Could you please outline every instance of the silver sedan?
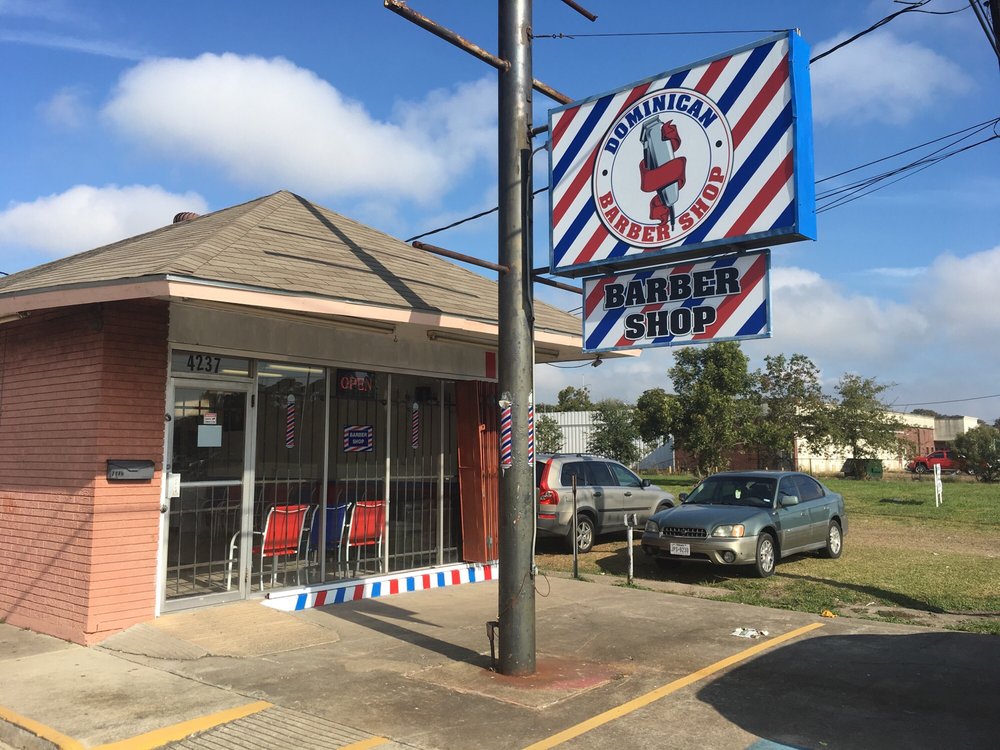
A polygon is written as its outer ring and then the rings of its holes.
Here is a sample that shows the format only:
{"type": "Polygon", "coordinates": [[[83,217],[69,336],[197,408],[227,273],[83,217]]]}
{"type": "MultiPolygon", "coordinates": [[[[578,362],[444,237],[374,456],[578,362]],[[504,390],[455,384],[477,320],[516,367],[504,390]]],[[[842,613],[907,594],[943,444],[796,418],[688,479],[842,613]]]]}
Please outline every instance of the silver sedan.
{"type": "Polygon", "coordinates": [[[773,575],[777,560],[795,553],[817,550],[830,559],[840,557],[847,528],[847,519],[842,496],[830,490],[811,476],[797,472],[724,472],[707,477],[676,507],[656,513],[647,521],[641,542],[643,551],[661,561],[675,560],[705,562],[721,565],[753,565],[759,577],[773,575]]]}

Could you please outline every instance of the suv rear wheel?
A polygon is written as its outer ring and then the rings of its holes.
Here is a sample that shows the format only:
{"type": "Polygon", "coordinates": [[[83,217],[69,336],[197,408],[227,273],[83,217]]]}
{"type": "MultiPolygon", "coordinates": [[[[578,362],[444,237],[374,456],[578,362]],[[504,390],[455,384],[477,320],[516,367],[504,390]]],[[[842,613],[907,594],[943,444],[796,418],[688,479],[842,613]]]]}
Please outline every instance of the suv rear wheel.
{"type": "MultiPolygon", "coordinates": [[[[595,537],[595,526],[593,521],[588,515],[578,514],[577,519],[575,539],[578,553],[587,553],[593,548],[595,537]]],[[[572,552],[573,536],[572,530],[567,540],[567,544],[572,552]]]]}

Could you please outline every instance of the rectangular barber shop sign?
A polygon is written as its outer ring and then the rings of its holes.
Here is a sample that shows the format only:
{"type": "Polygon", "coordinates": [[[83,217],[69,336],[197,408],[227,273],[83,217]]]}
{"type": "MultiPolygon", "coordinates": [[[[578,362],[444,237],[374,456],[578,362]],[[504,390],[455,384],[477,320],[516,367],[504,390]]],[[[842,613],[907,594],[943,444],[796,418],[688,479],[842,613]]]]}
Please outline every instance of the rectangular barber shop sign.
{"type": "Polygon", "coordinates": [[[624,273],[584,279],[583,350],[591,352],[770,337],[769,250],[760,250],[703,261],[682,263],[624,273]]]}
{"type": "Polygon", "coordinates": [[[614,271],[729,251],[815,238],[815,206],[808,46],[795,32],[786,32],[722,55],[550,111],[550,270],[558,275],[583,276],[598,267],[614,271]]]}

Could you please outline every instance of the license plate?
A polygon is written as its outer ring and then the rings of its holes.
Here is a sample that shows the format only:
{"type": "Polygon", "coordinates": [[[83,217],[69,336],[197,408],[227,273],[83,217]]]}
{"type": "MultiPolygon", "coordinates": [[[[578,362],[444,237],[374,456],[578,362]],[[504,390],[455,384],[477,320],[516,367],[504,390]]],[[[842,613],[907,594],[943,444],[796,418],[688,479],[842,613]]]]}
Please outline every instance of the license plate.
{"type": "Polygon", "coordinates": [[[690,545],[681,543],[670,543],[670,546],[669,550],[671,555],[690,556],[690,545]]]}

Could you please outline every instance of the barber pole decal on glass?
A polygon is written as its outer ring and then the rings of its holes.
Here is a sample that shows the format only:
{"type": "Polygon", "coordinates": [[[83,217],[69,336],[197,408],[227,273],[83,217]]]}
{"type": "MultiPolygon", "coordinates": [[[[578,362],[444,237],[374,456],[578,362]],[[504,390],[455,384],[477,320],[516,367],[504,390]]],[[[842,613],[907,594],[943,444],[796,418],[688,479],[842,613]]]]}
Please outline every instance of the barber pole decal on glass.
{"type": "Polygon", "coordinates": [[[296,407],[293,395],[289,395],[287,400],[286,413],[285,444],[285,448],[295,448],[296,407]]]}
{"type": "Polygon", "coordinates": [[[420,444],[420,435],[421,419],[419,402],[413,402],[411,409],[411,435],[410,444],[412,449],[418,449],[420,444]]]}
{"type": "Polygon", "coordinates": [[[529,466],[534,466],[535,460],[534,435],[534,416],[533,393],[530,397],[528,416],[528,462],[529,466]]]}
{"type": "Polygon", "coordinates": [[[656,268],[584,279],[583,349],[590,352],[735,340],[765,338],[771,335],[769,300],[769,250],[763,250],[702,261],[673,264],[656,268]]]}
{"type": "Polygon", "coordinates": [[[807,46],[795,32],[785,32],[714,58],[652,77],[620,89],[550,111],[550,153],[551,267],[553,272],[581,276],[584,268],[598,265],[620,269],[649,265],[657,259],[719,246],[753,248],[815,237],[811,118],[807,46]]]}
{"type": "Polygon", "coordinates": [[[500,467],[503,469],[509,469],[512,465],[512,407],[508,401],[503,401],[501,405],[500,436],[500,467]]]}

